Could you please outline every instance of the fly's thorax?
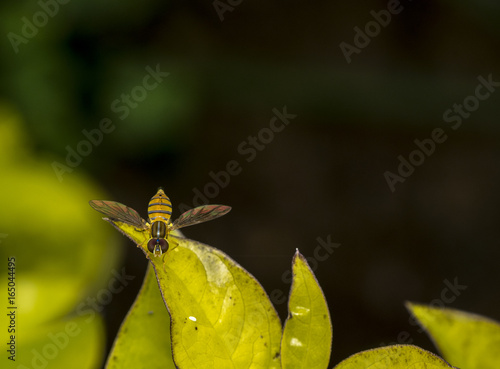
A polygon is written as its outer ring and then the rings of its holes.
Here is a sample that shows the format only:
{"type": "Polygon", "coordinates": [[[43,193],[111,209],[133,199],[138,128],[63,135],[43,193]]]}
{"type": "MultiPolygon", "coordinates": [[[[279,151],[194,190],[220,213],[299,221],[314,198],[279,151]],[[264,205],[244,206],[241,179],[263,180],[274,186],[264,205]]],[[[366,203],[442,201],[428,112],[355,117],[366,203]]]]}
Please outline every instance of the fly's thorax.
{"type": "Polygon", "coordinates": [[[166,238],[167,234],[167,227],[165,222],[160,220],[161,221],[156,221],[152,223],[151,230],[151,238],[157,239],[162,238],[166,238]]]}
{"type": "Polygon", "coordinates": [[[151,199],[148,206],[148,215],[151,223],[158,221],[164,221],[167,225],[171,217],[172,209],[172,205],[170,199],[165,194],[163,190],[159,189],[157,193],[151,199]]]}

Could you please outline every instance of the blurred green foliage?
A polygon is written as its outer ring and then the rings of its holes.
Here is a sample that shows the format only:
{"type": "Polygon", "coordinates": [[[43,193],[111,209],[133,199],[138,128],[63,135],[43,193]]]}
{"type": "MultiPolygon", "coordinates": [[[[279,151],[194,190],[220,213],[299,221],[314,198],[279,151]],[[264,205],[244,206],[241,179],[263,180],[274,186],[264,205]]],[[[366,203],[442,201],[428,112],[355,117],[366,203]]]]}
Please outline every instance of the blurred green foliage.
{"type": "MultiPolygon", "coordinates": [[[[88,205],[88,199],[102,196],[102,191],[81,172],[60,183],[50,168],[50,157],[42,152],[34,153],[21,123],[21,116],[4,102],[0,107],[0,204],[4,210],[0,214],[0,232],[6,234],[0,246],[0,265],[2,285],[6,285],[7,259],[15,257],[16,294],[14,302],[17,307],[16,332],[17,354],[15,368],[22,364],[30,368],[43,367],[50,361],[50,368],[98,368],[103,360],[105,333],[100,311],[112,295],[108,285],[120,255],[115,235],[94,213],[88,205]]],[[[8,324],[2,320],[4,329],[8,324]]]]}

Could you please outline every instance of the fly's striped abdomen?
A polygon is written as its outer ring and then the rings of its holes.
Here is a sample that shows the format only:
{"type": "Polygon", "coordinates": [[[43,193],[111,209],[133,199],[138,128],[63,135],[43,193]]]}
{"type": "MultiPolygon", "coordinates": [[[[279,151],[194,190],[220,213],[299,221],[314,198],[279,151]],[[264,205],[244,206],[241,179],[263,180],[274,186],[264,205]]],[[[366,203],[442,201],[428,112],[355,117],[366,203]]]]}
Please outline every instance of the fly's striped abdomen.
{"type": "Polygon", "coordinates": [[[148,208],[148,215],[151,222],[160,221],[164,221],[168,224],[171,216],[172,208],[171,202],[169,198],[165,195],[164,191],[160,188],[156,194],[156,195],[152,197],[149,203],[148,208]]]}

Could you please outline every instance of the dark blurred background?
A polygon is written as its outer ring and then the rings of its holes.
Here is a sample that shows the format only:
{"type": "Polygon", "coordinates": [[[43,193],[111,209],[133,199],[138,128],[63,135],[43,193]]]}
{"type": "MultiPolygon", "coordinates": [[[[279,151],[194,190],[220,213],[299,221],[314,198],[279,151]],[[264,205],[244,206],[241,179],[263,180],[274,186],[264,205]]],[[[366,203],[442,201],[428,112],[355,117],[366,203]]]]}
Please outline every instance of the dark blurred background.
{"type": "MultiPolygon", "coordinates": [[[[46,160],[44,170],[58,188],[67,190],[79,175],[90,179],[106,198],[129,205],[145,216],[147,203],[161,185],[174,203],[174,218],[180,214],[179,205],[190,207],[205,201],[233,206],[232,213],[219,220],[184,230],[185,236],[222,249],[255,276],[273,298],[282,321],[286,318],[286,295],[290,286],[286,272],[296,248],[309,259],[330,306],[333,325],[333,348],[330,367],[354,352],[398,341],[401,332],[408,332],[410,342],[436,352],[430,340],[409,323],[405,300],[456,308],[500,319],[499,226],[500,149],[499,144],[500,82],[499,24],[500,6],[492,1],[389,1],[335,2],[259,1],[70,1],[64,4],[47,1],[49,11],[34,1],[3,2],[0,7],[4,40],[1,52],[1,101],[19,114],[33,155],[46,160]],[[398,173],[401,157],[418,163],[407,178],[398,173]],[[445,142],[429,144],[433,130],[444,130],[445,142]],[[418,148],[415,140],[427,143],[430,155],[411,153],[418,148]],[[319,238],[340,244],[330,249],[319,248],[319,238]],[[288,125],[272,117],[288,114],[288,125]],[[390,186],[387,171],[400,178],[390,186]],[[88,146],[84,129],[97,143],[88,146]],[[228,173],[227,164],[238,167],[237,174],[228,173]],[[110,133],[98,133],[103,124],[110,133]]],[[[128,239],[121,237],[124,265],[129,274],[138,276],[124,293],[118,294],[104,309],[108,349],[141,284],[147,261],[128,239]]],[[[87,208],[96,227],[101,227],[98,214],[87,208]]]]}

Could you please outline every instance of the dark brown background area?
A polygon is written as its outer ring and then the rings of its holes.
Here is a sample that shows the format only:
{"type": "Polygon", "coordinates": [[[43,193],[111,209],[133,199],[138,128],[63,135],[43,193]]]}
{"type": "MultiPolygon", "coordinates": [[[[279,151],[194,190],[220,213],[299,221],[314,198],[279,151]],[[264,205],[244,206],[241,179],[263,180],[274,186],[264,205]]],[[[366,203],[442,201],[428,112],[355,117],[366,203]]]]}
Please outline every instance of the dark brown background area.
{"type": "MultiPolygon", "coordinates": [[[[176,218],[179,204],[192,204],[195,189],[202,191],[212,179],[209,173],[223,171],[229,161],[236,159],[243,169],[209,201],[233,206],[232,212],[219,220],[184,230],[187,237],[221,248],[256,277],[268,292],[289,290],[285,276],[296,248],[307,257],[314,257],[318,237],[340,244],[328,258],[318,262],[315,272],[329,304],[333,323],[333,349],[330,367],[354,352],[397,341],[399,333],[407,331],[415,344],[436,352],[429,339],[410,324],[404,301],[427,303],[442,299],[445,280],[467,286],[448,306],[500,319],[499,226],[500,151],[498,130],[500,90],[491,93],[456,131],[443,118],[443,113],[474,93],[480,76],[500,82],[498,6],[490,2],[401,1],[403,8],[348,64],[339,46],[343,41],[353,45],[356,26],[361,28],[374,19],[370,12],[388,8],[385,1],[341,2],[243,1],[220,20],[211,1],[174,2],[153,0],[108,2],[72,0],[32,39],[15,53],[7,38],[1,51],[2,97],[20,109],[38,152],[54,155],[64,161],[67,144],[74,147],[83,138],[81,129],[96,129],[101,119],[108,116],[116,127],[74,171],[86,171],[109,192],[110,199],[130,205],[145,216],[147,203],[158,186],[163,186],[173,202],[176,218]],[[406,158],[416,148],[414,140],[428,139],[435,128],[443,128],[448,138],[392,192],[383,176],[386,171],[397,172],[399,154],[406,158]],[[156,67],[171,74],[122,122],[110,109],[109,103],[141,82],[147,66],[156,67]],[[275,108],[282,112],[283,106],[296,117],[248,163],[238,150],[239,145],[269,126],[275,108]]],[[[110,344],[140,285],[137,277],[135,289],[116,296],[106,310],[110,344]]],[[[1,4],[4,34],[20,31],[19,17],[39,10],[35,2],[1,4]]],[[[147,263],[124,237],[126,270],[141,276],[147,263]]],[[[286,302],[275,305],[283,321],[286,317],[286,302]]]]}

